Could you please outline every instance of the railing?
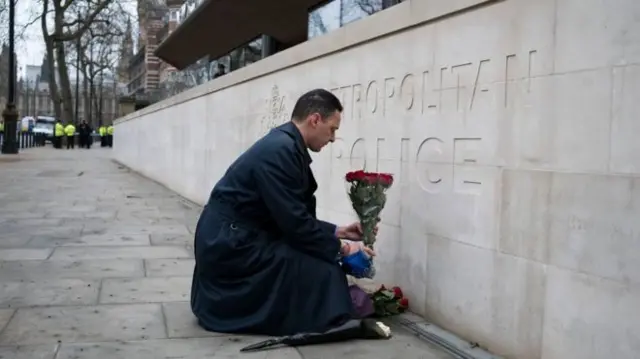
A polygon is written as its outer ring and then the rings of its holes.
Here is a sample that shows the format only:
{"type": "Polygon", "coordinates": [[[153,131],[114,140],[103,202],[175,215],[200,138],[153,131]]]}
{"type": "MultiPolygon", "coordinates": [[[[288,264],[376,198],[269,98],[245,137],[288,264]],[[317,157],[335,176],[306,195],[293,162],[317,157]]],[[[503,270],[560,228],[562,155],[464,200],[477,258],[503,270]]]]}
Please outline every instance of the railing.
{"type": "MultiPolygon", "coordinates": [[[[40,133],[24,132],[19,132],[15,135],[17,136],[16,140],[18,143],[18,148],[22,149],[45,146],[46,140],[46,136],[40,133]]],[[[0,145],[1,147],[5,139],[5,134],[0,132],[0,145]]]]}

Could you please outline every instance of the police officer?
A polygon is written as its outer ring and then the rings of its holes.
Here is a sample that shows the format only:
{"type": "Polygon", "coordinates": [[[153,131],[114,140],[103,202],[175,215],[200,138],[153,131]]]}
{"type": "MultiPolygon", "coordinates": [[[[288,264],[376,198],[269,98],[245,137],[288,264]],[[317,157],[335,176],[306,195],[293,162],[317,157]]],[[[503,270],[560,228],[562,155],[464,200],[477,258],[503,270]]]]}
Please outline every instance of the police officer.
{"type": "Polygon", "coordinates": [[[107,145],[107,129],[104,125],[100,124],[99,131],[101,146],[102,147],[106,147],[107,145]]]}
{"type": "Polygon", "coordinates": [[[75,138],[76,128],[70,121],[64,129],[65,135],[66,133],[67,145],[67,149],[74,149],[75,147],[75,138]]]}
{"type": "Polygon", "coordinates": [[[55,125],[54,134],[54,148],[61,149],[62,147],[62,137],[63,139],[65,133],[64,128],[64,126],[59,122],[61,121],[57,120],[55,125]]]}
{"type": "Polygon", "coordinates": [[[112,124],[107,127],[107,139],[108,145],[109,147],[113,147],[113,140],[114,128],[112,124]]]}

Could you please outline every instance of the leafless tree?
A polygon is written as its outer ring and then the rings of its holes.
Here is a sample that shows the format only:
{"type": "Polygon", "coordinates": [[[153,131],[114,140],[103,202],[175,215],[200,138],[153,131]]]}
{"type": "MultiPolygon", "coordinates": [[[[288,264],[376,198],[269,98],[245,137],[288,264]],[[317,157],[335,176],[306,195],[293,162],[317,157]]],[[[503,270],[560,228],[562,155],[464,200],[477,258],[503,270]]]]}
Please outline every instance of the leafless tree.
{"type": "MultiPolygon", "coordinates": [[[[118,57],[118,51],[124,35],[127,19],[127,15],[115,6],[111,6],[104,9],[96,18],[93,23],[82,36],[75,41],[66,43],[67,51],[67,61],[70,68],[74,68],[78,73],[78,81],[82,80],[82,96],[77,96],[83,99],[86,120],[93,125],[103,122],[103,99],[106,83],[105,78],[115,82],[116,64],[118,57]]],[[[110,86],[108,91],[113,90],[113,93],[108,93],[113,99],[116,90],[115,86],[110,86]]]]}
{"type": "Polygon", "coordinates": [[[110,20],[100,17],[101,13],[111,6],[122,9],[118,1],[110,0],[42,0],[42,12],[40,17],[42,32],[49,61],[47,65],[51,74],[55,72],[57,66],[59,86],[53,75],[49,82],[50,94],[53,100],[56,117],[67,121],[74,118],[73,100],[68,70],[67,57],[68,47],[65,43],[77,41],[95,24],[101,23],[109,28],[112,24],[110,20]],[[53,17],[53,23],[49,26],[49,17],[53,17]]]}

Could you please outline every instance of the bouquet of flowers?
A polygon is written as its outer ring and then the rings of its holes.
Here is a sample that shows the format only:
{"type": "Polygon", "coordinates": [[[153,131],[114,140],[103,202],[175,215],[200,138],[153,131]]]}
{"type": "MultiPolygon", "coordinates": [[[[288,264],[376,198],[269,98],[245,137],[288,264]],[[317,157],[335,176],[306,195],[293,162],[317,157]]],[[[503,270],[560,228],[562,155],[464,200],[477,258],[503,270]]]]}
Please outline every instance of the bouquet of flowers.
{"type": "Polygon", "coordinates": [[[393,175],[384,173],[371,173],[360,170],[347,173],[345,179],[350,185],[348,193],[352,206],[358,217],[361,223],[363,231],[363,243],[372,249],[375,242],[375,235],[374,230],[379,220],[379,216],[386,203],[386,190],[390,188],[393,183],[393,175]]]}
{"type": "Polygon", "coordinates": [[[379,289],[370,295],[373,302],[374,310],[374,317],[385,317],[399,314],[404,312],[408,309],[409,303],[407,298],[403,294],[402,290],[396,286],[388,290],[383,284],[379,289]]]}
{"type": "MultiPolygon", "coordinates": [[[[360,170],[347,173],[345,178],[349,186],[348,194],[353,208],[357,215],[361,224],[363,232],[363,241],[364,245],[372,249],[376,240],[375,230],[380,214],[386,203],[386,191],[390,188],[393,183],[393,177],[391,174],[366,172],[360,170]]],[[[369,262],[364,269],[355,274],[356,277],[367,277],[371,278],[375,275],[375,270],[368,259],[369,262]]],[[[357,258],[352,260],[348,258],[345,262],[354,262],[357,258]]],[[[362,257],[364,254],[360,252],[355,255],[362,257]]],[[[362,267],[351,263],[351,267],[362,267]]],[[[358,261],[363,262],[364,258],[359,258],[358,261]]]]}

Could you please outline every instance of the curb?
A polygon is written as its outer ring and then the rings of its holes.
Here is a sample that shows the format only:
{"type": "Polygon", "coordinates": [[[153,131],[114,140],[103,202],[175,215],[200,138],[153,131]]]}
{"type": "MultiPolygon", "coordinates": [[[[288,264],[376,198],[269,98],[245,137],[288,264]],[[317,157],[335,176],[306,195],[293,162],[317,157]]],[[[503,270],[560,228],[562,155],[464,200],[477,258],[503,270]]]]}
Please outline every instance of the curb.
{"type": "Polygon", "coordinates": [[[457,359],[503,359],[502,357],[494,355],[481,348],[476,344],[468,342],[445,330],[433,324],[427,322],[419,316],[410,313],[392,317],[390,321],[399,325],[412,333],[421,339],[439,347],[457,359]]]}

